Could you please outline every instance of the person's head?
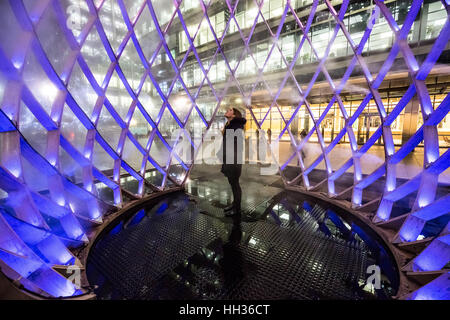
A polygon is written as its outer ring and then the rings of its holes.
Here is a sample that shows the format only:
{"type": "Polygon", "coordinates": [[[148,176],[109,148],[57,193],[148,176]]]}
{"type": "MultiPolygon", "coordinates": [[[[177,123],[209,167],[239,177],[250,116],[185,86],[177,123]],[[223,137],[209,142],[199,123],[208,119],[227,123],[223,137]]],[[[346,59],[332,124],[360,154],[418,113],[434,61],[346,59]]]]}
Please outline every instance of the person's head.
{"type": "Polygon", "coordinates": [[[238,109],[234,108],[228,108],[225,114],[225,116],[228,120],[232,120],[234,118],[242,118],[242,114],[238,109]]]}

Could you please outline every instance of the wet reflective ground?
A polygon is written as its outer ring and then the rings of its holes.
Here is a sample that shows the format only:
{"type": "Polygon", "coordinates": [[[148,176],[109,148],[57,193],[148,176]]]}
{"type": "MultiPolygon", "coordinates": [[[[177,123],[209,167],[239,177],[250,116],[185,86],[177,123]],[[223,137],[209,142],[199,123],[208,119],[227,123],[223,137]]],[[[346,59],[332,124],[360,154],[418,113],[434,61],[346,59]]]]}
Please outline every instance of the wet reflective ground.
{"type": "Polygon", "coordinates": [[[196,172],[186,188],[191,194],[179,192],[160,199],[137,211],[125,216],[102,235],[92,250],[88,260],[87,273],[91,285],[97,285],[96,293],[99,299],[334,299],[386,299],[395,294],[398,279],[386,251],[357,223],[345,220],[325,204],[318,204],[297,193],[282,192],[275,177],[261,178],[258,189],[254,185],[259,177],[254,176],[252,171],[244,171],[242,182],[244,212],[241,218],[224,217],[221,207],[230,202],[231,197],[226,184],[220,182],[223,177],[215,176],[208,180],[201,178],[205,172],[196,172]],[[379,290],[368,284],[367,278],[374,273],[372,265],[380,267],[379,290]]]}

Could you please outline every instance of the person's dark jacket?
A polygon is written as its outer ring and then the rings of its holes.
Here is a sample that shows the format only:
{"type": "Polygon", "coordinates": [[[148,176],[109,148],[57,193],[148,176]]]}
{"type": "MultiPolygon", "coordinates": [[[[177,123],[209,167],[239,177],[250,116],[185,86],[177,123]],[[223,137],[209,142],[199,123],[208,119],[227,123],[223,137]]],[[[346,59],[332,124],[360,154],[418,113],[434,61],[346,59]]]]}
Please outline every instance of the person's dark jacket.
{"type": "Polygon", "coordinates": [[[219,157],[222,161],[222,167],[221,172],[227,176],[231,174],[242,166],[242,160],[237,161],[239,155],[243,160],[244,144],[244,127],[246,122],[246,118],[233,118],[225,127],[223,133],[223,138],[222,145],[221,149],[219,153],[219,157]],[[231,163],[227,163],[226,159],[227,151],[226,144],[226,140],[227,134],[235,134],[233,144],[234,158],[231,163]],[[240,134],[239,133],[234,131],[239,129],[241,129],[240,134]],[[238,139],[241,140],[238,144],[238,139]]]}

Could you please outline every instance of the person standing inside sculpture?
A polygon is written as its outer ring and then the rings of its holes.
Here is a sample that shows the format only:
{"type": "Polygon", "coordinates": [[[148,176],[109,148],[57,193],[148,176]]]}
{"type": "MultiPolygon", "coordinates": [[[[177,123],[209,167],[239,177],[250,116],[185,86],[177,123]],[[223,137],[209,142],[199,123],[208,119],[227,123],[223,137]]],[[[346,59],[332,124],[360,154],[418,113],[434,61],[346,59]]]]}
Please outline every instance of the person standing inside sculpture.
{"type": "Polygon", "coordinates": [[[226,176],[231,187],[233,195],[233,204],[225,208],[225,216],[240,216],[241,212],[241,203],[242,191],[239,182],[242,170],[244,147],[244,127],[246,123],[246,119],[242,117],[242,113],[237,108],[229,108],[224,115],[226,117],[227,121],[223,131],[223,138],[221,150],[222,155],[219,156],[222,160],[221,172],[226,176]]]}
{"type": "MultiPolygon", "coordinates": [[[[306,157],[306,155],[305,151],[307,147],[305,142],[301,150],[301,156],[303,161],[304,161],[306,157]]],[[[307,135],[307,133],[305,129],[303,129],[300,134],[301,140],[300,139],[299,143],[303,140],[304,140],[307,135]]],[[[300,167],[300,159],[297,159],[297,166],[300,167]]]]}

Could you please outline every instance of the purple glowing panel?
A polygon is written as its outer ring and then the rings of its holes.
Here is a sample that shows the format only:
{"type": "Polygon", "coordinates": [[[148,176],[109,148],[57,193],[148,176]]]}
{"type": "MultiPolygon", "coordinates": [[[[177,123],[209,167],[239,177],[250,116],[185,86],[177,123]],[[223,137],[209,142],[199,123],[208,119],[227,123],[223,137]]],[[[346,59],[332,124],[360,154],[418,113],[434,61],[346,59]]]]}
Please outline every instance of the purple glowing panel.
{"type": "Polygon", "coordinates": [[[437,238],[423,251],[413,260],[413,271],[439,271],[447,264],[450,259],[450,234],[437,238]]]}
{"type": "Polygon", "coordinates": [[[423,287],[420,288],[412,293],[407,299],[414,300],[450,300],[450,293],[448,289],[450,286],[450,272],[448,272],[443,274],[423,287]]]}
{"type": "MultiPolygon", "coordinates": [[[[0,262],[22,276],[22,285],[53,297],[77,295],[81,292],[52,269],[52,265],[77,265],[69,249],[87,243],[87,229],[102,223],[104,214],[123,205],[124,199],[137,198],[185,183],[194,164],[180,150],[181,141],[187,141],[197,157],[206,135],[220,123],[224,107],[241,105],[248,119],[248,133],[272,127],[272,145],[288,142],[289,148],[284,156],[271,149],[271,155],[286,186],[322,192],[347,201],[348,206],[362,211],[375,204],[377,208],[374,222],[390,221],[395,202],[415,193],[415,202],[395,237],[396,242],[416,241],[428,221],[447,215],[447,197],[437,196],[439,179],[446,180],[450,160],[444,135],[450,106],[450,96],[431,94],[427,80],[439,72],[450,35],[449,5],[443,1],[376,1],[365,8],[360,2],[345,0],[333,5],[330,1],[306,0],[182,0],[87,0],[19,1],[0,1],[0,29],[9,31],[0,35],[0,232],[0,262]],[[402,95],[393,99],[385,96],[385,88],[401,72],[410,82],[402,95]],[[418,170],[410,170],[404,163],[418,147],[423,149],[418,170]],[[377,183],[383,186],[378,198],[367,200],[366,190],[377,183]],[[352,184],[342,191],[340,179],[352,180],[352,184]],[[372,60],[381,52],[383,57],[375,68],[372,60]],[[426,54],[418,59],[416,47],[426,54]],[[317,172],[322,174],[323,180],[313,179],[317,172]],[[416,128],[411,124],[418,118],[420,123],[416,128]]],[[[417,265],[430,265],[429,257],[448,251],[448,242],[440,242],[440,247],[417,257],[417,265]]]]}

